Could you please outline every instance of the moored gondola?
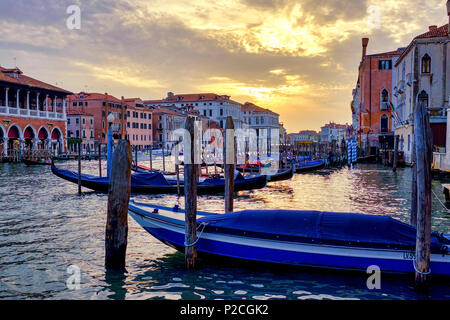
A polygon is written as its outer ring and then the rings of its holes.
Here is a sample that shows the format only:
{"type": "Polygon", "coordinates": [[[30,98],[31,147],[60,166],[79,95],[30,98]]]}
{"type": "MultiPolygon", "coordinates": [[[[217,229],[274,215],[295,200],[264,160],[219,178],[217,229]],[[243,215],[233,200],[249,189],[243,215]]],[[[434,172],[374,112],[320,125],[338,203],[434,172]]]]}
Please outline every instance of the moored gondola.
{"type": "MultiPolygon", "coordinates": [[[[176,180],[168,180],[159,172],[153,172],[149,173],[135,173],[131,175],[131,192],[137,194],[178,194],[178,189],[176,180]]],[[[267,180],[266,176],[261,175],[245,179],[242,175],[238,175],[235,179],[235,191],[253,190],[266,187],[267,180]]],[[[220,194],[224,192],[225,184],[224,179],[219,179],[207,178],[197,184],[197,194],[202,195],[220,194]]],[[[109,186],[109,177],[99,177],[91,175],[81,174],[81,185],[86,188],[100,192],[108,192],[109,186]]],[[[60,169],[52,165],[52,173],[61,178],[74,183],[78,183],[78,173],[64,169],[60,169]]],[[[180,185],[181,185],[180,192],[184,192],[183,184],[181,180],[180,185]]]]}
{"type": "Polygon", "coordinates": [[[309,161],[301,163],[297,163],[296,166],[296,173],[304,173],[322,169],[325,167],[325,162],[322,160],[318,160],[316,161],[309,161]]]}

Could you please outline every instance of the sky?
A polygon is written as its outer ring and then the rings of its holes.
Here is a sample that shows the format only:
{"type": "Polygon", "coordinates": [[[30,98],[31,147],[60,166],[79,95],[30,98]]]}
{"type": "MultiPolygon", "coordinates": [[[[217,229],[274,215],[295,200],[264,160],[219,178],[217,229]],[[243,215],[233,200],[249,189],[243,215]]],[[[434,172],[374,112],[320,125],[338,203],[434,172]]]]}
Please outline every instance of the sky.
{"type": "Polygon", "coordinates": [[[444,25],[448,20],[444,0],[295,0],[77,0],[0,0],[0,65],[4,67],[18,66],[25,74],[74,92],[81,91],[107,93],[118,97],[150,99],[162,99],[170,91],[176,94],[213,92],[222,95],[230,95],[233,100],[243,103],[249,101],[278,113],[289,133],[308,129],[317,130],[330,121],[344,124],[351,121],[350,103],[356,82],[361,53],[361,38],[370,37],[368,53],[391,51],[408,45],[414,36],[426,32],[429,25],[444,25]],[[80,29],[68,29],[66,20],[72,16],[66,10],[71,4],[80,7],[80,29]]]}

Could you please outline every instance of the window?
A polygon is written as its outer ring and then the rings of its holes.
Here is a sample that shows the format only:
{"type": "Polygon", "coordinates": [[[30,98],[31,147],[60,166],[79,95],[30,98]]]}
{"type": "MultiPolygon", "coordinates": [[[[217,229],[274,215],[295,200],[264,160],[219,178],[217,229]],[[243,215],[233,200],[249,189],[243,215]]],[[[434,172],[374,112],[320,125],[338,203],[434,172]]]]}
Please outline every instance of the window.
{"type": "Polygon", "coordinates": [[[85,118],[82,119],[82,124],[85,125],[85,118]]]}
{"type": "Polygon", "coordinates": [[[94,138],[94,131],[92,130],[90,130],[90,137],[91,139],[94,138]]]}
{"type": "Polygon", "coordinates": [[[90,119],[90,124],[93,125],[93,119],[90,119]]]}
{"type": "Polygon", "coordinates": [[[83,130],[83,138],[86,138],[86,133],[84,129],[83,130]]]}
{"type": "Polygon", "coordinates": [[[382,115],[381,118],[381,133],[387,133],[389,130],[389,119],[387,115],[382,115]]]}
{"type": "Polygon", "coordinates": [[[379,70],[391,70],[392,68],[392,61],[390,60],[380,60],[379,63],[379,70]]]}
{"type": "Polygon", "coordinates": [[[207,110],[203,110],[204,112],[203,113],[205,117],[207,114],[207,110]]]}
{"type": "Polygon", "coordinates": [[[67,124],[70,125],[70,118],[67,119],[67,124]]]}
{"type": "Polygon", "coordinates": [[[80,101],[79,104],[79,106],[82,106],[83,104],[84,103],[80,101]]]}
{"type": "Polygon", "coordinates": [[[422,73],[428,74],[431,73],[431,57],[427,54],[425,54],[422,59],[422,73]]]}
{"type": "Polygon", "coordinates": [[[106,115],[105,111],[103,109],[102,113],[102,117],[105,117],[106,115]]]}
{"type": "Polygon", "coordinates": [[[73,102],[73,106],[77,106],[77,103],[75,102],[73,102]]]}
{"type": "Polygon", "coordinates": [[[429,102],[428,95],[424,90],[418,95],[418,101],[419,107],[423,102],[425,105],[425,107],[427,107],[429,106],[429,102]]]}
{"type": "Polygon", "coordinates": [[[76,124],[79,124],[79,118],[76,118],[76,124]]]}
{"type": "Polygon", "coordinates": [[[79,138],[80,134],[79,130],[76,130],[76,138],[79,138]]]}
{"type": "Polygon", "coordinates": [[[212,117],[212,110],[209,110],[209,116],[212,117]]]}
{"type": "Polygon", "coordinates": [[[220,116],[223,116],[223,109],[220,109],[220,116]]]}
{"type": "Polygon", "coordinates": [[[380,110],[389,110],[389,94],[388,90],[384,89],[383,89],[381,93],[381,103],[380,110]]]}
{"type": "Polygon", "coordinates": [[[130,128],[130,122],[127,122],[127,128],[130,128]]]}

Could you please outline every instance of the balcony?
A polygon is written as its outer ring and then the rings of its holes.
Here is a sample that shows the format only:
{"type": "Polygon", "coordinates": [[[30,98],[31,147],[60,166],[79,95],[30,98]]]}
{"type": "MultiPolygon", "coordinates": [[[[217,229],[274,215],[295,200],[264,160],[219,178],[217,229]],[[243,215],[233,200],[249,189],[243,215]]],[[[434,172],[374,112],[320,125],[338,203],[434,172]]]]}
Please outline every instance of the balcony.
{"type": "Polygon", "coordinates": [[[18,108],[14,107],[0,106],[0,116],[11,116],[29,118],[31,118],[53,120],[65,121],[66,118],[64,113],[49,111],[48,112],[40,110],[32,109],[28,109],[18,108]]]}

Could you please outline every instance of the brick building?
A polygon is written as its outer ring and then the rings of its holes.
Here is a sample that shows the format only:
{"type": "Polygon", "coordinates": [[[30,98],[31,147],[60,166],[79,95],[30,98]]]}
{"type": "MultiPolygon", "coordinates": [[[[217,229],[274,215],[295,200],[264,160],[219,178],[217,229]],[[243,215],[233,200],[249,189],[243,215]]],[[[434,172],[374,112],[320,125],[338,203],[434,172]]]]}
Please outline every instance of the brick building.
{"type": "Polygon", "coordinates": [[[43,149],[58,153],[65,151],[66,123],[66,97],[70,92],[27,76],[18,68],[8,69],[0,66],[0,154],[3,159],[7,159],[11,154],[28,150],[36,150],[43,149]]]}
{"type": "Polygon", "coordinates": [[[75,110],[69,110],[67,114],[67,130],[68,150],[71,152],[78,152],[78,145],[75,143],[70,143],[75,139],[81,139],[81,152],[83,153],[96,152],[96,147],[94,129],[94,116],[86,112],[75,110]]]}
{"type": "Polygon", "coordinates": [[[144,106],[143,101],[139,98],[132,98],[130,99],[126,99],[124,100],[127,105],[127,117],[126,136],[127,140],[129,140],[132,147],[141,150],[147,149],[151,146],[153,146],[153,108],[144,106]]]}

